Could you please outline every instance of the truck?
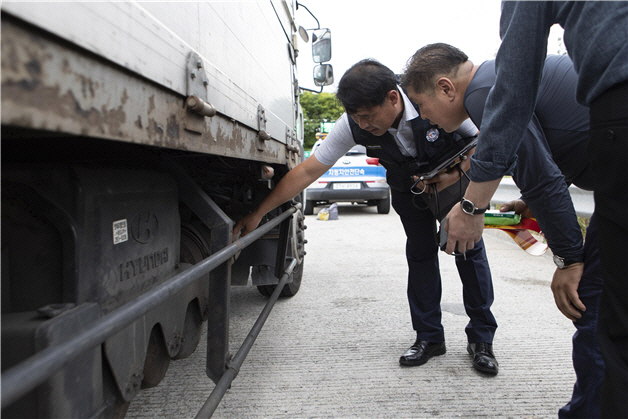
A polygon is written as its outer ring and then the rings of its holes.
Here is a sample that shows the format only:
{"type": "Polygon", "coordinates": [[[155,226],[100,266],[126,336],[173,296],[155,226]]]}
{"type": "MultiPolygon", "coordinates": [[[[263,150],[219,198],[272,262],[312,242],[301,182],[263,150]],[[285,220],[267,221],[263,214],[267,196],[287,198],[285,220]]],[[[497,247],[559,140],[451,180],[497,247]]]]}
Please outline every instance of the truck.
{"type": "Polygon", "coordinates": [[[296,62],[300,46],[312,40],[314,82],[321,89],[333,82],[330,30],[297,26],[297,11],[302,5],[293,0],[263,0],[255,2],[1,2],[2,264],[2,417],[124,418],[129,404],[141,389],[158,385],[173,360],[185,358],[195,351],[206,323],[207,335],[206,373],[217,384],[234,366],[228,343],[230,287],[251,284],[270,299],[297,294],[301,283],[305,256],[304,219],[299,196],[265,216],[259,228],[243,238],[232,237],[233,222],[247,214],[272,191],[282,177],[303,160],[303,116],[296,62]]]}

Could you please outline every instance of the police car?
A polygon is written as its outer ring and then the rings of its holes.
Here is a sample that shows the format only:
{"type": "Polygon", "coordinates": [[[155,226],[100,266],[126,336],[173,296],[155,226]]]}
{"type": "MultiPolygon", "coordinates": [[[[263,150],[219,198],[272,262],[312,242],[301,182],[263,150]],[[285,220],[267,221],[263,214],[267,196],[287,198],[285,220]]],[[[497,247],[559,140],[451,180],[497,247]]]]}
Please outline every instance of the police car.
{"type": "MultiPolygon", "coordinates": [[[[361,145],[356,145],[341,158],[322,176],[306,189],[304,215],[312,215],[315,206],[324,205],[335,202],[347,202],[377,206],[378,214],[388,214],[390,210],[390,190],[386,180],[386,170],[379,162],[377,158],[371,158],[366,155],[366,148],[361,145]]],[[[320,144],[320,140],[312,147],[312,153],[320,144]]]]}

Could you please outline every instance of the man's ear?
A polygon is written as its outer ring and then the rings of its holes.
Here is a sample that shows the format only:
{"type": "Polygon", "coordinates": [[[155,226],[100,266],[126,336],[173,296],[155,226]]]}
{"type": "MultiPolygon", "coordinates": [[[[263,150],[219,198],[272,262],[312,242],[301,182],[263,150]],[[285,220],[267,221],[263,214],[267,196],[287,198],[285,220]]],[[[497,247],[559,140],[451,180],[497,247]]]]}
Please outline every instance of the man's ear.
{"type": "Polygon", "coordinates": [[[446,95],[449,99],[455,97],[456,91],[455,85],[453,83],[448,77],[442,77],[437,80],[436,85],[437,93],[446,95]]]}
{"type": "Polygon", "coordinates": [[[397,103],[400,99],[400,95],[398,91],[396,90],[390,90],[387,94],[388,101],[389,99],[393,105],[396,105],[397,103]]]}

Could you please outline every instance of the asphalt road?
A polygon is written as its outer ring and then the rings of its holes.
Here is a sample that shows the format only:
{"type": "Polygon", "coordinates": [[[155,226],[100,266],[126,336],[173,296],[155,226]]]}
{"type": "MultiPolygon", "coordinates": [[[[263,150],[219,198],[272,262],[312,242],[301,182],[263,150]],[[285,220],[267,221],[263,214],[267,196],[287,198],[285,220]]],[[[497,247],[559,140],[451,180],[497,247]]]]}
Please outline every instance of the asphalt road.
{"type": "MultiPolygon", "coordinates": [[[[569,400],[575,377],[571,363],[571,339],[574,327],[555,307],[549,285],[554,268],[550,253],[537,257],[527,255],[501,232],[492,231],[484,235],[492,271],[496,298],[493,309],[499,325],[493,347],[500,365],[500,374],[490,378],[474,370],[466,350],[465,326],[468,321],[463,309],[460,282],[452,257],[441,252],[443,322],[448,352],[419,367],[401,367],[398,358],[414,341],[406,295],[405,237],[398,216],[394,213],[378,215],[375,208],[341,205],[337,221],[318,221],[315,215],[307,217],[307,252],[302,288],[295,297],[278,301],[233,385],[220,404],[213,418],[477,418],[555,418],[559,408],[569,400]]],[[[172,362],[166,378],[155,388],[143,391],[131,404],[127,419],[194,418],[215,385],[204,374],[205,339],[190,358],[172,362]]],[[[267,301],[253,287],[239,287],[232,290],[231,347],[234,354],[267,301]]]]}

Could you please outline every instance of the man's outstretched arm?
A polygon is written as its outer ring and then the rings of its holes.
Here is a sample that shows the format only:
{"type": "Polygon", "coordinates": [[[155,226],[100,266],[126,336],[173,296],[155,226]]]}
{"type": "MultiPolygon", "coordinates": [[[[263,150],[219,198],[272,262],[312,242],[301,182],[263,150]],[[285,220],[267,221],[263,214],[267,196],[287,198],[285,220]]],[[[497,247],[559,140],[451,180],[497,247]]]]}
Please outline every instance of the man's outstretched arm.
{"type": "Polygon", "coordinates": [[[254,230],[258,225],[262,217],[267,213],[287,201],[293,198],[326,172],[331,166],[318,162],[314,154],[306,160],[287,173],[268,196],[264,199],[256,209],[236,223],[233,229],[233,237],[235,237],[240,233],[244,236],[254,230]]]}

